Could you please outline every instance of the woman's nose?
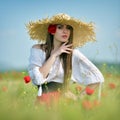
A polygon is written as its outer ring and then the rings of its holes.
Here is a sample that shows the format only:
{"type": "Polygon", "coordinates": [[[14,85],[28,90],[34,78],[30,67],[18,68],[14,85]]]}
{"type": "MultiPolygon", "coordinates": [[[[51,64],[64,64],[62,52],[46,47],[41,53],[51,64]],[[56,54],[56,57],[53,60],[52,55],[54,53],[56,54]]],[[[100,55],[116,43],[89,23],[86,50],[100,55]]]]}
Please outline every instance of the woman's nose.
{"type": "Polygon", "coordinates": [[[63,32],[66,33],[69,31],[65,28],[63,28],[63,32]]]}

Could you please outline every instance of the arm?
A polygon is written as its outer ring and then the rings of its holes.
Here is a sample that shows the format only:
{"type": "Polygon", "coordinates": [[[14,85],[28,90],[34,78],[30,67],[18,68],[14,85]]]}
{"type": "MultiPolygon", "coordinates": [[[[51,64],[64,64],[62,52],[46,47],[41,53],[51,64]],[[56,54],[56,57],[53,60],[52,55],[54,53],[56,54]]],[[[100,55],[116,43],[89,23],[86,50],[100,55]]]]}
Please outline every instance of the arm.
{"type": "Polygon", "coordinates": [[[65,53],[70,54],[72,50],[73,49],[68,48],[72,46],[71,44],[67,45],[66,44],[68,43],[63,43],[58,49],[54,49],[51,53],[51,55],[47,61],[43,64],[44,65],[40,67],[39,70],[42,74],[44,79],[45,78],[48,76],[48,75],[51,67],[54,62],[55,62],[56,58],[57,57],[61,55],[63,53],[65,53]]]}
{"type": "MultiPolygon", "coordinates": [[[[92,89],[94,89],[100,85],[100,83],[104,82],[104,78],[102,74],[96,66],[87,58],[78,50],[74,50],[73,55],[73,74],[76,82],[83,84],[91,88],[92,89]]],[[[87,93],[85,91],[84,89],[81,93],[81,96],[87,93]]]]}
{"type": "Polygon", "coordinates": [[[39,68],[40,73],[44,76],[42,77],[45,78],[48,76],[50,69],[52,65],[55,61],[56,60],[56,56],[55,55],[51,55],[48,60],[44,63],[42,67],[39,68]]]}
{"type": "Polygon", "coordinates": [[[87,58],[78,50],[76,50],[78,49],[74,50],[73,55],[73,75],[77,81],[78,82],[83,84],[86,85],[97,83],[105,81],[104,80],[103,76],[102,74],[96,66],[87,58]]]}

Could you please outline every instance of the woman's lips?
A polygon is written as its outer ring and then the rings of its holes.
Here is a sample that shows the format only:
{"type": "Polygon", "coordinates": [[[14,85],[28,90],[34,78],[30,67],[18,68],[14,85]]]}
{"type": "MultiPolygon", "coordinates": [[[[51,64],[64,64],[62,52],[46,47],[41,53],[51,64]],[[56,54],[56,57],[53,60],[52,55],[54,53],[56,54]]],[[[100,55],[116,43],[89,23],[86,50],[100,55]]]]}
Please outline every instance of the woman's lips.
{"type": "Polygon", "coordinates": [[[62,35],[62,39],[63,37],[64,39],[68,37],[67,35],[62,35]]]}

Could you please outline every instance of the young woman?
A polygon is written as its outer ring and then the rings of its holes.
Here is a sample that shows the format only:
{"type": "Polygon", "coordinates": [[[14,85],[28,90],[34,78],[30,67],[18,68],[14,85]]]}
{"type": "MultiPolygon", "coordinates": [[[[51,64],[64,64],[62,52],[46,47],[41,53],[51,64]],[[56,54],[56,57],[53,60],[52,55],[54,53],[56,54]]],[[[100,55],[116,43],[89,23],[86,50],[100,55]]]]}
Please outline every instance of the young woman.
{"type": "MultiPolygon", "coordinates": [[[[83,55],[76,47],[80,47],[89,41],[94,41],[95,34],[94,32],[94,28],[92,24],[93,23],[86,23],[82,22],[79,20],[69,16],[65,14],[58,14],[54,16],[53,17],[40,20],[36,22],[31,22],[27,25],[28,31],[32,39],[36,39],[41,43],[32,46],[31,51],[29,62],[29,69],[28,67],[29,74],[34,84],[38,86],[38,96],[41,96],[46,93],[61,90],[65,92],[69,89],[69,84],[71,80],[78,83],[88,86],[93,89],[94,89],[101,84],[100,83],[104,82],[104,80],[103,76],[96,66],[83,55]]],[[[85,94],[86,94],[85,90],[81,91],[81,96],[85,94]]]]}

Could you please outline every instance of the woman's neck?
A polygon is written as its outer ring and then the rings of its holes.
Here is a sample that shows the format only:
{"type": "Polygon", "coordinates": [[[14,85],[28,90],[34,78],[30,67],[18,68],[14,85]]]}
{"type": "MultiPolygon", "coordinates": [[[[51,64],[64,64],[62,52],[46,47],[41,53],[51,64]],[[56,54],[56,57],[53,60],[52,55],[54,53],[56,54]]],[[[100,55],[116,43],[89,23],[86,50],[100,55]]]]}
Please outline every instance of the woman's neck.
{"type": "Polygon", "coordinates": [[[56,50],[61,46],[62,42],[55,40],[54,41],[54,50],[56,50]]]}

